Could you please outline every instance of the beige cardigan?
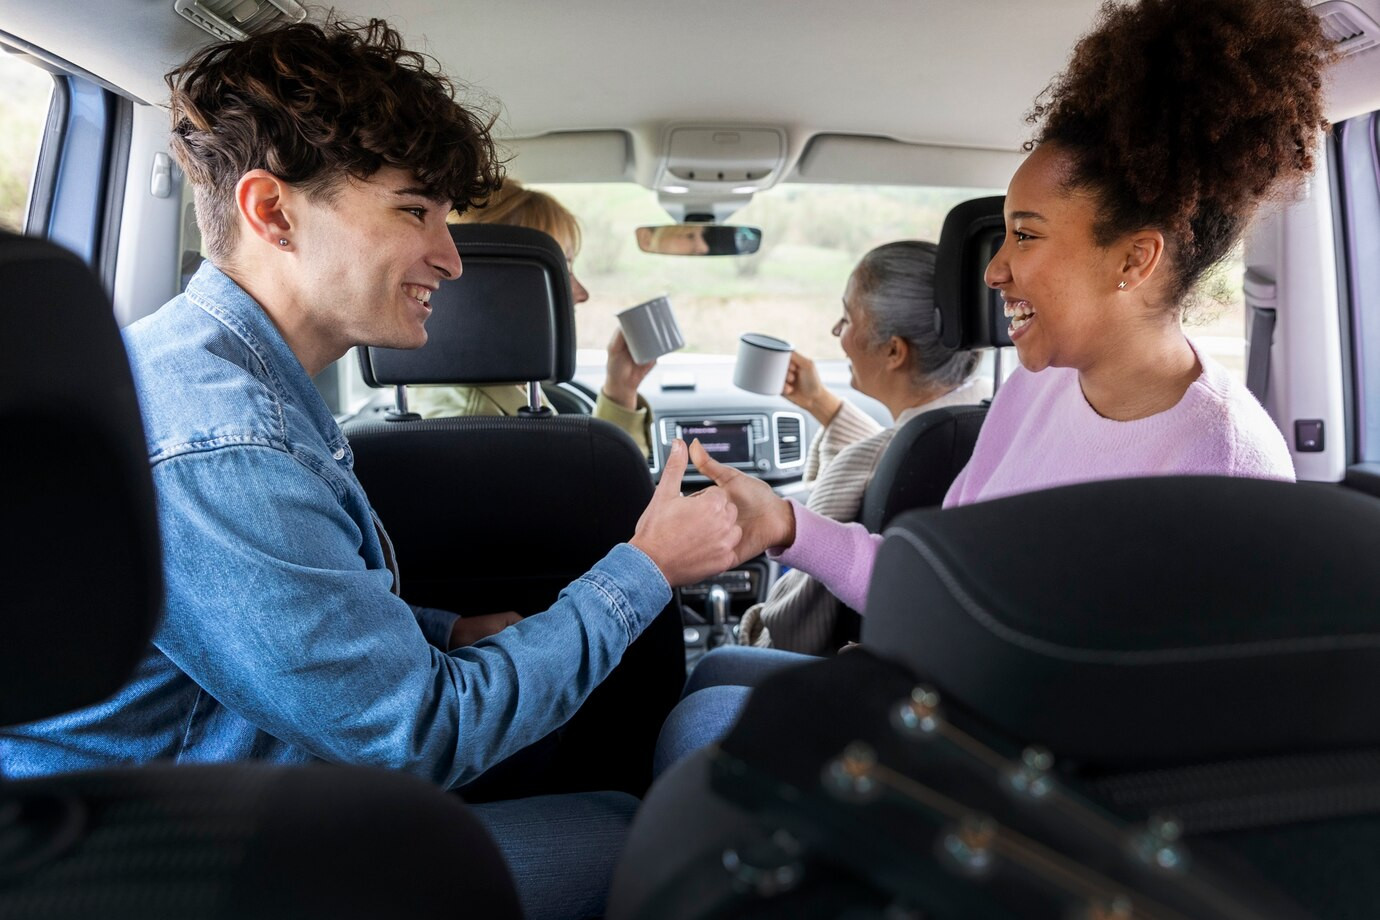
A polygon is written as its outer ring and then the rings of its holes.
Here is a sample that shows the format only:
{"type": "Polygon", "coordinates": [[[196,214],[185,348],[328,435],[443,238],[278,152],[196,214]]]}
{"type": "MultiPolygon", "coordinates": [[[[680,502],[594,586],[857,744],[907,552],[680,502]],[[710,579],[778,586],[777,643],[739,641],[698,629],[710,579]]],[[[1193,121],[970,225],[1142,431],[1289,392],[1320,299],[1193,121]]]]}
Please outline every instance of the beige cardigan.
{"type": "MultiPolygon", "coordinates": [[[[816,433],[810,448],[803,479],[814,483],[806,504],[812,511],[841,522],[855,521],[861,510],[862,497],[885,449],[899,427],[920,413],[945,406],[977,403],[989,393],[987,382],[971,380],[938,400],[903,411],[892,427],[884,428],[864,412],[845,401],[833,419],[816,433]]],[[[746,610],[740,628],[741,643],[813,654],[828,653],[841,604],[822,584],[799,570],[790,570],[773,585],[766,600],[746,610]]]]}

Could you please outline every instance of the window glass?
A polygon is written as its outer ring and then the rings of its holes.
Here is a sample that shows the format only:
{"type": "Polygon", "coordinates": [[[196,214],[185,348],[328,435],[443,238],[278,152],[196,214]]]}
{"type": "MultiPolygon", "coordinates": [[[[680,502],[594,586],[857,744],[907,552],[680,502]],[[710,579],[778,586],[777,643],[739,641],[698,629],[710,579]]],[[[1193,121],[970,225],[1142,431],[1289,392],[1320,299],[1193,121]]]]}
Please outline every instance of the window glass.
{"type": "Polygon", "coordinates": [[[1244,383],[1246,375],[1245,362],[1247,339],[1243,285],[1245,271],[1243,247],[1239,244],[1226,258],[1208,271],[1191,297],[1185,320],[1185,330],[1200,351],[1214,358],[1244,383]]]}
{"type": "Polygon", "coordinates": [[[630,183],[552,184],[538,185],[576,214],[582,226],[583,246],[574,266],[576,275],[590,292],[590,300],[578,308],[577,332],[579,348],[603,349],[616,328],[616,312],[661,294],[668,294],[687,342],[686,352],[736,354],[738,335],[750,331],[768,333],[791,341],[799,350],[818,359],[842,359],[842,351],[830,331],[841,314],[841,299],[848,276],[864,252],[881,243],[910,238],[937,241],[946,212],[957,203],[997,192],[982,189],[788,184],[760,193],[727,222],[761,227],[764,239],[757,255],[741,257],[688,257],[646,254],[637,249],[633,228],[671,222],[652,191],[630,183]]]}
{"type": "Polygon", "coordinates": [[[184,178],[182,182],[180,207],[181,217],[179,229],[179,291],[184,291],[206,255],[204,245],[196,219],[193,185],[184,178]]]}
{"type": "MultiPolygon", "coordinates": [[[[762,228],[762,250],[750,257],[685,257],[650,255],[638,250],[632,232],[637,225],[669,223],[653,192],[631,184],[554,184],[540,185],[579,217],[584,244],[574,269],[591,296],[579,309],[577,329],[579,348],[603,349],[616,327],[616,312],[659,294],[669,294],[687,341],[686,352],[733,354],[740,333],[755,330],[788,339],[801,351],[818,359],[842,359],[842,351],[830,332],[840,313],[841,297],[849,274],[863,254],[881,243],[909,238],[937,241],[946,215],[959,202],[1004,191],[964,188],[811,185],[781,185],[757,196],[728,221],[762,228]]],[[[1189,312],[1187,331],[1199,346],[1244,380],[1245,331],[1242,286],[1244,266],[1239,248],[1203,280],[1189,312]]]]}
{"type": "Polygon", "coordinates": [[[53,88],[52,75],[36,67],[20,56],[0,49],[0,139],[0,228],[16,232],[23,232],[26,217],[27,205],[36,167],[53,88]]]}

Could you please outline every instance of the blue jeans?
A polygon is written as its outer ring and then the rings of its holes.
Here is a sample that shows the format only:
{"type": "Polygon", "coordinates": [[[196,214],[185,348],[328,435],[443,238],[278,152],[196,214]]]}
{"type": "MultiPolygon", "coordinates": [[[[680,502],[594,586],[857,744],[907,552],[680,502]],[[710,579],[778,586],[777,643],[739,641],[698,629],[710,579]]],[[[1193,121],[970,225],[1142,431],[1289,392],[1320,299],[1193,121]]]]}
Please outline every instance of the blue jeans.
{"type": "Polygon", "coordinates": [[[769,676],[783,669],[817,660],[812,656],[766,648],[729,646],[716,649],[704,656],[693,670],[682,693],[681,701],[671,712],[662,728],[655,751],[653,771],[655,777],[693,751],[717,742],[727,734],[745,705],[752,688],[769,676]]]}
{"type": "Polygon", "coordinates": [[[594,792],[525,798],[470,805],[471,810],[487,828],[511,869],[526,920],[583,920],[603,915],[614,868],[622,851],[629,825],[640,802],[628,794],[617,792],[594,792]]]}

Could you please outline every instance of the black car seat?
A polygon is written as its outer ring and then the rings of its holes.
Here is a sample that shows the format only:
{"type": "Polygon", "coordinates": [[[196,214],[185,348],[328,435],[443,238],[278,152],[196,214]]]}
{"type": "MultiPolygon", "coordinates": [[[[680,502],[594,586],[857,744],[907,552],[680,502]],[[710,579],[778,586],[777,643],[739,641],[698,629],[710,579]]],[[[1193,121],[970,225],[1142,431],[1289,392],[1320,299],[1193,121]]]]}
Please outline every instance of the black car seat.
{"type": "MultiPolygon", "coordinates": [[[[1011,346],[1000,293],[987,287],[983,279],[986,266],[1000,246],[1005,233],[1003,213],[1004,196],[992,196],[960,203],[946,215],[937,249],[935,268],[936,321],[942,342],[950,348],[981,349],[1011,346]]],[[[900,428],[886,449],[864,494],[859,521],[876,534],[900,511],[940,505],[947,490],[970,457],[986,413],[986,405],[946,407],[922,413],[900,428]]],[[[993,393],[1000,386],[1000,360],[996,361],[993,393]]]]}
{"type": "MultiPolygon", "coordinates": [[[[845,889],[857,903],[899,901],[934,917],[1162,916],[1372,918],[1380,915],[1380,876],[1369,869],[1380,847],[1380,726],[1370,702],[1380,693],[1380,581],[1373,561],[1380,500],[1332,485],[1207,477],[1164,477],[1080,484],[949,509],[907,512],[891,525],[873,571],[862,650],[765,681],[723,746],[666,775],[645,804],[627,847],[642,864],[621,869],[610,916],[650,916],[696,875],[689,854],[761,839],[784,827],[797,845],[787,862],[809,868],[811,885],[752,899],[715,916],[789,916],[791,902],[825,903],[845,889]],[[840,752],[859,742],[851,773],[927,795],[929,806],[910,807],[836,784],[840,752]],[[1081,913],[1098,895],[1065,883],[1095,876],[1140,889],[1116,911],[1081,913]],[[1004,845],[982,872],[966,843],[997,838],[1037,843],[1034,863],[1004,845]],[[676,812],[698,816],[679,823],[671,846],[650,844],[676,812]],[[992,834],[962,832],[966,814],[982,813],[992,834]]],[[[759,845],[751,861],[760,869],[771,854],[759,845]]]]}
{"type": "MultiPolygon", "coordinates": [[[[14,780],[0,761],[0,917],[216,920],[239,918],[451,917],[460,902],[479,916],[519,917],[515,890],[493,842],[460,800],[410,776],[366,768],[154,765],[14,780]]],[[[162,604],[161,558],[151,476],[131,373],[109,303],[94,276],[77,257],[45,241],[0,234],[0,477],[8,536],[0,562],[7,593],[0,615],[0,730],[106,700],[127,680],[147,650],[162,604]]]]}
{"type": "MultiPolygon", "coordinates": [[[[513,610],[527,616],[547,609],[565,587],[631,534],[654,489],[645,457],[624,431],[593,417],[535,412],[519,416],[422,419],[397,410],[363,416],[345,425],[355,455],[356,472],[392,540],[401,571],[401,595],[410,602],[471,615],[513,610]]],[[[457,384],[568,382],[575,370],[575,343],[568,271],[563,252],[550,236],[528,228],[465,223],[451,228],[464,267],[461,279],[443,283],[433,297],[428,344],[413,351],[366,348],[359,355],[367,383],[378,386],[457,384]]],[[[641,795],[649,781],[652,750],[662,721],[677,700],[686,669],[678,600],[674,600],[627,650],[621,662],[562,731],[554,768],[543,769],[550,791],[613,788],[641,795]]],[[[520,789],[531,792],[533,777],[523,775],[520,789]]]]}
{"type": "MultiPolygon", "coordinates": [[[[1004,196],[992,196],[960,203],[946,215],[937,249],[935,266],[936,324],[945,346],[968,349],[995,348],[993,392],[999,387],[1001,375],[1000,349],[1010,345],[1000,293],[987,287],[982,278],[987,264],[1000,246],[1005,232],[1003,213],[1004,196]]],[[[880,534],[893,517],[906,510],[940,505],[952,482],[969,460],[987,413],[987,404],[945,406],[917,415],[900,428],[886,447],[863,494],[858,520],[871,532],[880,534]]],[[[836,649],[860,638],[861,624],[859,613],[841,605],[830,644],[836,649]]]]}

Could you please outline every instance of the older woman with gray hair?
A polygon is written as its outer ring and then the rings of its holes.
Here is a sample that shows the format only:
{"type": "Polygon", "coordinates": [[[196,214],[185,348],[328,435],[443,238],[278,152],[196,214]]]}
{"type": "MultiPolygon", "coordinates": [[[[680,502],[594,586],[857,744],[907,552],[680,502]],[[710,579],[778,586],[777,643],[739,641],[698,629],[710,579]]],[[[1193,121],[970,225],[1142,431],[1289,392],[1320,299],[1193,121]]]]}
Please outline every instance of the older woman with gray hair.
{"type": "MultiPolygon", "coordinates": [[[[946,405],[974,403],[990,394],[985,386],[971,379],[979,357],[971,351],[946,348],[938,337],[934,321],[934,288],[935,244],[921,241],[898,241],[868,251],[850,275],[843,296],[843,315],[832,329],[850,362],[852,387],[882,403],[894,417],[889,429],[823,386],[812,359],[793,353],[783,396],[812,414],[822,426],[810,445],[804,480],[812,484],[807,506],[819,514],[843,522],[857,520],[864,492],[886,447],[899,426],[920,413],[946,405]]],[[[765,602],[753,606],[745,614],[739,631],[742,643],[814,654],[829,652],[840,604],[820,582],[796,569],[777,580],[765,602]]]]}

